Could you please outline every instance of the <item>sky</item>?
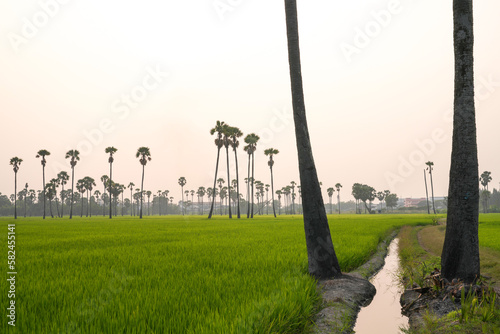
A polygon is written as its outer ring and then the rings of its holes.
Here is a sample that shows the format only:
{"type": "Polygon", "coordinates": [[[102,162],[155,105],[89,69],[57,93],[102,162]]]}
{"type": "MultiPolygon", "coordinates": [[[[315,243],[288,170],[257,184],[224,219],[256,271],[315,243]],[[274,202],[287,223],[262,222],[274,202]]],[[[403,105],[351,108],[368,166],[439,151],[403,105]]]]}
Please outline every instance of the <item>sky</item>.
{"type": "MultiPolygon", "coordinates": [[[[63,157],[69,149],[79,149],[81,158],[75,169],[75,179],[90,176],[97,180],[109,170],[105,148],[112,145],[118,149],[113,166],[113,179],[121,184],[140,183],[142,168],[135,154],[140,146],[150,147],[152,159],[145,168],[144,188],[151,191],[168,190],[177,202],[182,192],[176,180],[183,175],[187,180],[185,191],[212,186],[217,150],[209,130],[220,120],[240,128],[244,134],[255,133],[261,137],[255,155],[256,179],[270,184],[269,168],[263,150],[272,146],[281,152],[275,157],[275,189],[280,188],[299,178],[292,112],[283,1],[255,0],[128,1],[66,0],[19,0],[0,2],[0,85],[1,139],[0,192],[8,195],[14,192],[14,174],[8,160],[15,156],[23,159],[18,175],[18,191],[28,182],[30,189],[42,189],[42,168],[35,152],[44,148],[52,153],[47,158],[46,177],[48,181],[62,170],[70,171],[69,162],[63,157]]],[[[352,183],[366,183],[379,191],[387,189],[401,197],[425,197],[423,173],[427,161],[434,161],[433,181],[435,196],[447,196],[451,148],[454,71],[452,33],[452,0],[360,0],[356,1],[298,0],[298,17],[306,111],[316,167],[326,198],[326,188],[342,183],[341,200],[350,200],[352,183]]],[[[498,188],[500,179],[499,128],[500,84],[499,1],[483,0],[474,3],[476,105],[480,172],[492,171],[492,186],[498,188]]],[[[246,177],[247,158],[241,144],[238,154],[240,177],[246,177]]],[[[226,179],[225,155],[221,154],[220,176],[226,179]]],[[[234,178],[234,161],[231,155],[231,178],[234,178]]]]}

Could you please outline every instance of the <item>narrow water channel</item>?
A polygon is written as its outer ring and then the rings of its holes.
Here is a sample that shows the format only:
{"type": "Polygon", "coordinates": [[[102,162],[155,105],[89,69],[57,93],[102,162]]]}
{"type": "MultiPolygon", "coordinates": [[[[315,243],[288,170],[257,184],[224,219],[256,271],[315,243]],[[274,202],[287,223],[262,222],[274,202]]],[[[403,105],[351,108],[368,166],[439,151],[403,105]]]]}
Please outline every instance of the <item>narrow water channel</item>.
{"type": "Polygon", "coordinates": [[[388,253],[385,259],[385,264],[381,270],[374,276],[370,280],[377,290],[376,294],[372,302],[366,307],[362,308],[358,316],[354,330],[356,334],[374,333],[393,334],[401,333],[400,328],[408,326],[408,317],[401,315],[400,297],[402,290],[398,283],[397,274],[400,268],[398,253],[398,240],[396,237],[390,244],[388,248],[388,253]]]}

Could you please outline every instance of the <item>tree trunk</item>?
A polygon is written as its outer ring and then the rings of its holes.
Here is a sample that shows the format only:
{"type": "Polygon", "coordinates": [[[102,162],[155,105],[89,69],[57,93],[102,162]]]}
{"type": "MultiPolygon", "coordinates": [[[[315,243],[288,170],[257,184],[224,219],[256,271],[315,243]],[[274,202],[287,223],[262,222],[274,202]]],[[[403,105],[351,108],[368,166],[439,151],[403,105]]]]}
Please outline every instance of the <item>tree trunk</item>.
{"type": "Polygon", "coordinates": [[[229,156],[229,150],[227,145],[226,147],[227,166],[227,172],[228,188],[227,186],[228,192],[228,211],[229,217],[231,220],[232,216],[231,207],[230,203],[231,201],[231,182],[230,175],[229,156]]]}
{"type": "Polygon", "coordinates": [[[466,282],[472,282],[479,278],[480,270],[478,234],[479,198],[479,182],[474,98],[473,47],[473,19],[472,0],[454,0],[453,4],[454,22],[455,79],[453,134],[449,188],[448,197],[448,212],[445,239],[441,258],[442,276],[448,279],[459,278],[466,282]]]}
{"type": "Polygon", "coordinates": [[[251,156],[252,155],[248,154],[248,159],[247,178],[247,218],[251,217],[250,216],[250,200],[251,202],[250,195],[250,170],[251,156]]]}
{"type": "Polygon", "coordinates": [[[234,149],[235,157],[236,172],[236,176],[237,184],[236,182],[237,190],[236,188],[237,194],[237,217],[238,219],[241,218],[240,213],[240,198],[239,193],[240,195],[239,188],[239,179],[238,162],[236,149],[234,149]]]}
{"type": "Polygon", "coordinates": [[[424,179],[426,194],[426,199],[428,214],[430,214],[430,209],[428,195],[428,189],[427,185],[425,169],[424,170],[424,179]]]}
{"type": "Polygon", "coordinates": [[[112,163],[110,163],[110,169],[109,186],[109,195],[110,193],[109,200],[109,219],[112,219],[112,200],[111,196],[112,178],[112,163]]]}
{"type": "Polygon", "coordinates": [[[341,213],[340,200],[340,196],[339,192],[337,196],[338,202],[338,210],[340,216],[341,213]]]}
{"type": "Polygon", "coordinates": [[[218,145],[217,158],[216,163],[216,167],[214,179],[214,185],[212,189],[214,193],[213,197],[212,195],[212,200],[211,207],[210,209],[208,218],[210,219],[212,216],[214,207],[215,199],[215,190],[217,177],[219,161],[220,152],[220,148],[218,145]]]}
{"type": "Polygon", "coordinates": [[[15,211],[14,218],[17,219],[17,172],[15,172],[15,190],[14,195],[15,207],[15,211]]]}
{"type": "Polygon", "coordinates": [[[276,218],[275,205],[274,198],[274,194],[273,177],[273,172],[272,167],[270,167],[271,177],[271,184],[272,200],[272,204],[274,217],[276,218]]]}
{"type": "Polygon", "coordinates": [[[252,174],[251,191],[251,213],[250,217],[253,218],[254,216],[254,180],[254,153],[252,150],[252,174]]]}
{"type": "MultiPolygon", "coordinates": [[[[139,207],[140,213],[140,219],[142,219],[143,205],[143,189],[144,175],[145,165],[143,165],[142,176],[141,182],[141,186],[140,209],[139,207]]],[[[110,195],[111,197],[111,192],[110,195]]]]}
{"type": "Polygon", "coordinates": [[[74,198],[74,166],[72,166],[72,191],[71,195],[70,212],[70,217],[68,218],[72,219],[73,206],[74,198]]]}
{"type": "Polygon", "coordinates": [[[286,19],[290,73],[295,130],[298,154],[300,176],[303,199],[304,224],[310,274],[317,278],[341,277],[341,270],[334,249],[320,187],[314,162],[308,130],[306,117],[302,83],[297,16],[296,0],[285,0],[286,19]]]}
{"type": "Polygon", "coordinates": [[[47,218],[46,217],[46,206],[45,185],[45,165],[43,165],[43,192],[42,190],[43,196],[43,219],[47,218]]]}
{"type": "Polygon", "coordinates": [[[429,167],[429,171],[431,184],[431,193],[432,199],[433,213],[436,214],[436,212],[434,198],[433,185],[432,170],[430,168],[432,167],[429,167]]]}

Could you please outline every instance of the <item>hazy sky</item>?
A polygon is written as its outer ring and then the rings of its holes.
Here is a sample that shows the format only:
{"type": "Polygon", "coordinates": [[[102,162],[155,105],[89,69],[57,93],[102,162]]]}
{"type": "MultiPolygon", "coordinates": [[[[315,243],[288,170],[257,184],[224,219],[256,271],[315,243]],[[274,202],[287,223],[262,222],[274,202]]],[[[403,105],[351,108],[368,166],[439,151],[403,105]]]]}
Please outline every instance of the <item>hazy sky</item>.
{"type": "MultiPolygon", "coordinates": [[[[216,149],[209,131],[218,119],[239,127],[246,134],[254,132],[262,136],[256,151],[256,179],[269,184],[269,172],[263,150],[273,146],[281,151],[275,158],[275,186],[279,188],[299,179],[292,114],[283,1],[255,0],[127,1],[67,0],[0,1],[0,107],[2,118],[1,140],[0,191],[5,194],[13,194],[13,172],[8,160],[16,155],[24,160],[18,173],[19,190],[27,181],[30,188],[41,189],[42,169],[35,152],[43,148],[53,153],[47,159],[47,181],[62,169],[70,171],[64,152],[76,148],[82,153],[75,170],[76,178],[91,176],[98,180],[109,168],[104,148],[115,145],[114,181],[140,185],[141,165],[134,155],[139,146],[149,146],[153,160],[146,166],[145,189],[154,191],[168,189],[177,202],[180,197],[179,176],[187,177],[186,190],[212,186],[216,149]]],[[[306,1],[298,1],[300,39],[306,108],[315,160],[323,190],[339,182],[344,186],[342,199],[349,199],[353,182],[366,183],[380,190],[389,189],[402,197],[425,197],[423,181],[424,163],[429,160],[435,162],[434,183],[436,197],[447,194],[451,146],[453,89],[452,1],[410,0],[306,1]]],[[[480,171],[490,170],[497,189],[500,178],[500,115],[500,42],[500,2],[491,0],[475,1],[475,62],[478,140],[480,171]]],[[[246,177],[246,155],[240,147],[240,177],[246,177]]]]}

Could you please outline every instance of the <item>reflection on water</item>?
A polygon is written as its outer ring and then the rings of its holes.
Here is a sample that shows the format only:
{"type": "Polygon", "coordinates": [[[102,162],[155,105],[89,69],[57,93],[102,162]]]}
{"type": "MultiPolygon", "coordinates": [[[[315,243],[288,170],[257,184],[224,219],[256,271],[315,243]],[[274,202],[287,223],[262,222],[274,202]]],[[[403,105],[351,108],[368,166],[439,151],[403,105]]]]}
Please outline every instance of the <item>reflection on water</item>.
{"type": "Polygon", "coordinates": [[[398,285],[398,281],[396,276],[399,270],[398,245],[398,239],[394,239],[389,245],[388,254],[385,259],[385,264],[381,271],[376,274],[370,281],[375,287],[377,292],[371,304],[361,309],[354,330],[356,334],[371,333],[396,334],[401,332],[399,327],[407,327],[409,319],[401,314],[401,307],[399,302],[401,293],[401,289],[398,285]]]}

